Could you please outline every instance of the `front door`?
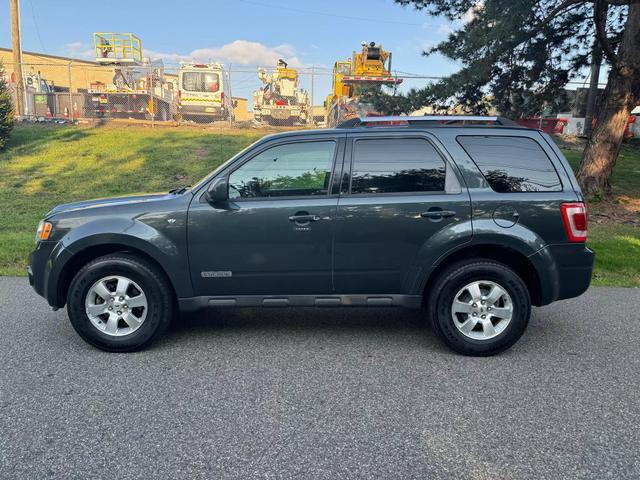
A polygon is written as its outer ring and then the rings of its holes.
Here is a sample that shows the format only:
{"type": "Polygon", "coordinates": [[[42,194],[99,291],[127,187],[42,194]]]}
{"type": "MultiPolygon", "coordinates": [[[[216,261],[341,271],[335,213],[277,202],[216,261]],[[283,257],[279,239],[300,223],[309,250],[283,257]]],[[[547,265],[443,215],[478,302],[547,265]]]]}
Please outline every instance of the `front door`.
{"type": "Polygon", "coordinates": [[[224,205],[211,205],[203,199],[194,198],[189,213],[189,255],[192,280],[196,295],[304,295],[326,294],[332,292],[332,240],[334,219],[337,206],[337,195],[331,192],[332,173],[336,162],[341,167],[345,136],[314,135],[269,143],[254,150],[219,174],[228,178],[230,202],[224,205]]]}
{"type": "Polygon", "coordinates": [[[334,278],[336,294],[414,294],[426,268],[446,250],[472,239],[470,196],[461,184],[453,164],[449,163],[428,137],[408,134],[391,135],[387,138],[363,134],[350,136],[349,146],[351,162],[346,162],[345,173],[336,221],[334,278]]]}

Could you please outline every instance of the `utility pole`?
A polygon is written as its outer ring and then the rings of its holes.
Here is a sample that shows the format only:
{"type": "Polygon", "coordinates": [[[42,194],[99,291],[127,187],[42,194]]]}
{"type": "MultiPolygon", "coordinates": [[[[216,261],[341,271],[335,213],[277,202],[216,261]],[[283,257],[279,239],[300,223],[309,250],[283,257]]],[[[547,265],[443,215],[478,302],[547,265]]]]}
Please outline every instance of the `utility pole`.
{"type": "Polygon", "coordinates": [[[10,0],[10,8],[12,32],[12,49],[14,69],[14,73],[16,81],[16,105],[17,115],[19,116],[24,114],[24,85],[22,71],[22,55],[20,29],[20,23],[19,0],[10,0]]]}
{"type": "Polygon", "coordinates": [[[310,112],[310,118],[309,116],[310,122],[307,123],[310,123],[313,127],[314,123],[314,93],[315,71],[315,67],[313,64],[311,67],[311,87],[310,112]]]}

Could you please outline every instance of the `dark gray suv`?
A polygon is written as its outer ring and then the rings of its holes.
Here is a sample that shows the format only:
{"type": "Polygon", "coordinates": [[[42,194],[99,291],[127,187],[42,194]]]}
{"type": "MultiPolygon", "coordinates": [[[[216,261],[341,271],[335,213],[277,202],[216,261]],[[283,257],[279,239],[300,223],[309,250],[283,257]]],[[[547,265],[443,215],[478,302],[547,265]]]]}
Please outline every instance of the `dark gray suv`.
{"type": "Polygon", "coordinates": [[[40,224],[28,271],[32,287],[56,309],[66,305],[71,323],[84,340],[106,351],[130,351],[143,347],[161,334],[177,314],[207,307],[306,306],[310,307],[353,306],[422,308],[435,331],[449,347],[462,354],[492,355],[513,345],[526,329],[532,305],[538,306],[583,294],[590,283],[594,254],[586,245],[587,219],[583,199],[571,169],[553,141],[543,132],[517,127],[497,117],[436,117],[375,117],[350,121],[336,129],[292,132],[268,136],[245,149],[193,187],[160,194],[87,201],[56,206],[40,224]]]}

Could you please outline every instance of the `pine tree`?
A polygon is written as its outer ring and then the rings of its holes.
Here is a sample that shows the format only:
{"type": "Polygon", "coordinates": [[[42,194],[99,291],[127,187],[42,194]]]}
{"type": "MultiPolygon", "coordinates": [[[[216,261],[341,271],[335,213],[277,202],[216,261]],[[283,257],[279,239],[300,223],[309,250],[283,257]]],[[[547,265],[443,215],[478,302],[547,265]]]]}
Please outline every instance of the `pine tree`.
{"type": "Polygon", "coordinates": [[[5,73],[2,64],[0,64],[0,150],[4,149],[8,141],[9,136],[13,127],[13,107],[10,92],[5,77],[5,73]]]}
{"type": "Polygon", "coordinates": [[[492,108],[511,118],[539,114],[543,106],[557,100],[568,81],[579,77],[588,63],[595,44],[601,48],[611,68],[606,88],[597,116],[598,122],[586,147],[578,175],[578,179],[585,195],[606,193],[610,190],[609,179],[621,145],[629,113],[640,101],[640,0],[394,0],[399,4],[413,7],[435,17],[445,17],[458,27],[447,39],[423,54],[428,55],[438,53],[461,64],[462,68],[456,73],[421,90],[413,90],[399,98],[391,98],[378,92],[369,96],[374,105],[383,109],[388,106],[406,112],[428,105],[445,109],[455,105],[473,113],[483,113],[492,108]]]}

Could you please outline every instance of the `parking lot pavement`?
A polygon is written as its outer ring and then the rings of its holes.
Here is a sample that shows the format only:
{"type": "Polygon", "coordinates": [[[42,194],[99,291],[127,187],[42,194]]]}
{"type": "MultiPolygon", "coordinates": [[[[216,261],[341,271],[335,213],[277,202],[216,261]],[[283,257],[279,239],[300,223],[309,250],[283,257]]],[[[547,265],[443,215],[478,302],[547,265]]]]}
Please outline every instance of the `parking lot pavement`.
{"type": "Polygon", "coordinates": [[[174,323],[167,336],[148,350],[133,354],[107,354],[88,346],[73,332],[64,311],[52,312],[21,278],[0,278],[0,478],[83,478],[336,478],[594,479],[640,478],[640,346],[640,289],[592,289],[581,298],[534,310],[529,330],[513,349],[494,358],[468,358],[449,353],[421,323],[420,313],[400,310],[299,309],[212,311],[174,323]]]}

